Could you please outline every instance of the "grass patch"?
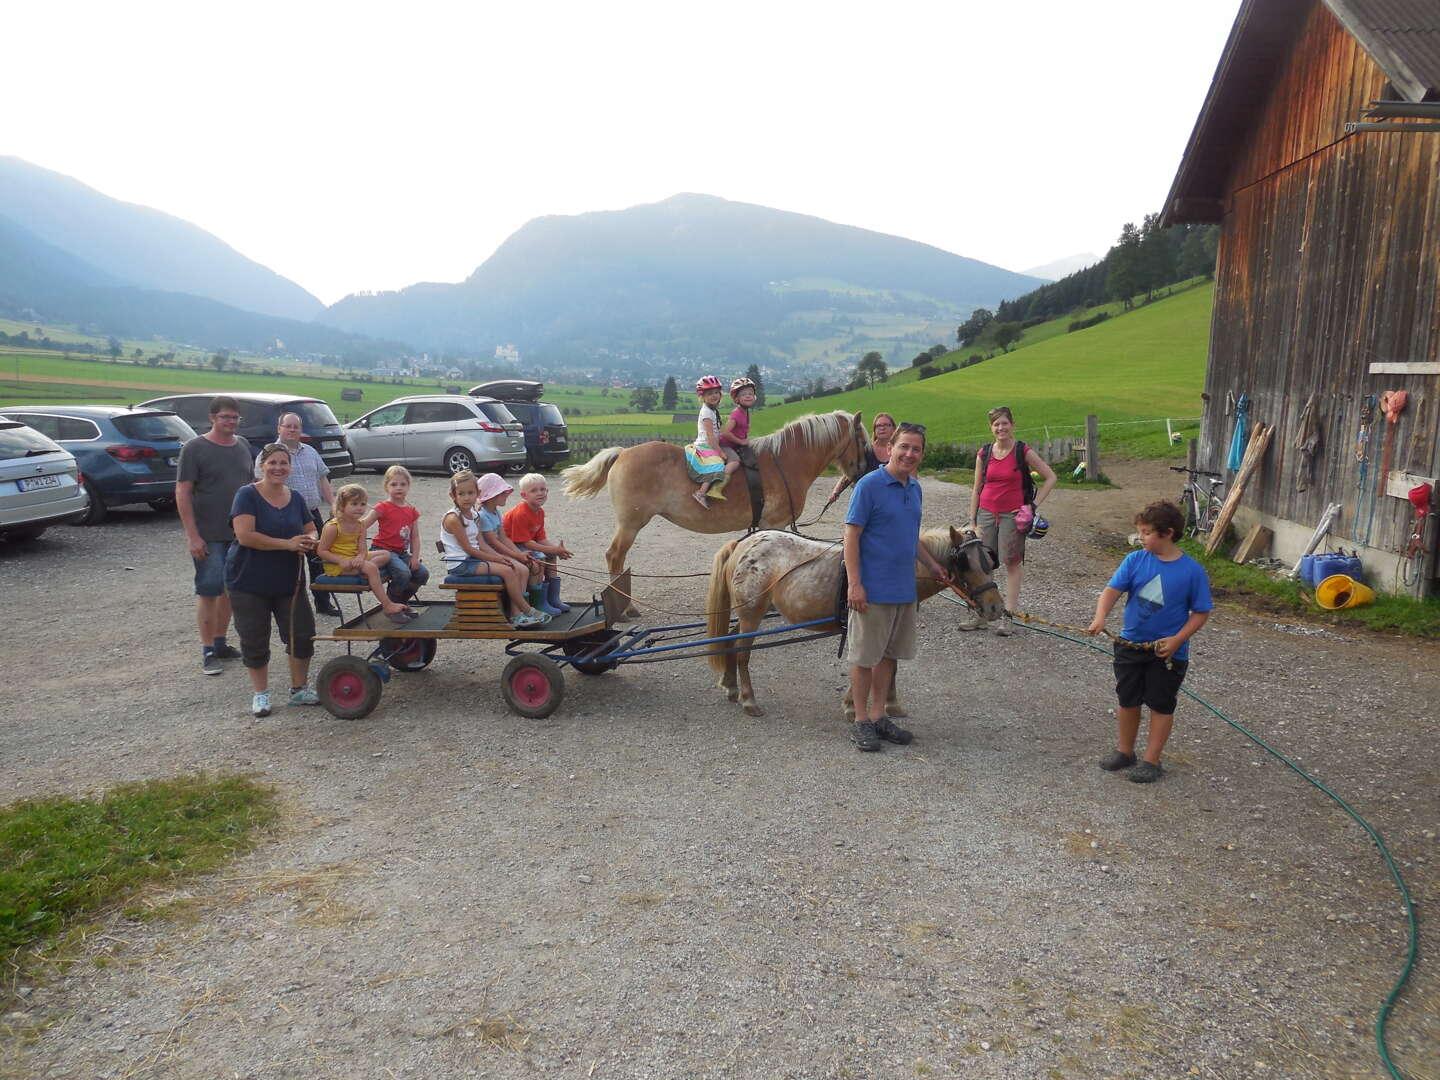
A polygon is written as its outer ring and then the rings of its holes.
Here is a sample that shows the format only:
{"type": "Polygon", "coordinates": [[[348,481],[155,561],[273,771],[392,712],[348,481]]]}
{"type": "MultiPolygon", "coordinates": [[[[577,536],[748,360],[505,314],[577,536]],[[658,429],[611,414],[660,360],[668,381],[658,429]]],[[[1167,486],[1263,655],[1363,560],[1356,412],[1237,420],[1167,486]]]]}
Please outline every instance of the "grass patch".
{"type": "Polygon", "coordinates": [[[1236,599],[1273,614],[1298,615],[1335,628],[1358,628],[1422,638],[1440,638],[1440,597],[1432,597],[1422,601],[1377,591],[1375,602],[1364,606],[1329,612],[1316,604],[1308,586],[1287,577],[1278,577],[1254,567],[1236,564],[1220,552],[1208,557],[1201,542],[1181,541],[1181,547],[1205,567],[1214,593],[1225,598],[1236,599]]]}
{"type": "Polygon", "coordinates": [[[253,847],[258,833],[278,818],[273,789],[244,777],[198,775],[119,786],[97,799],[52,798],[20,801],[0,809],[0,954],[11,954],[60,935],[71,923],[99,914],[147,883],[211,870],[233,855],[253,847]]]}

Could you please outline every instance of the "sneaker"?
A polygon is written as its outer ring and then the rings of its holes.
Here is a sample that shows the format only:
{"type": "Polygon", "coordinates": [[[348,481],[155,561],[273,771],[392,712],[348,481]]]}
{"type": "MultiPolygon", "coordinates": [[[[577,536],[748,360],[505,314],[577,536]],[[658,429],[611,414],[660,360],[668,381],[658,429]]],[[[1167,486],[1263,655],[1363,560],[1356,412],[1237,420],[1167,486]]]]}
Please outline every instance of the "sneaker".
{"type": "Polygon", "coordinates": [[[1124,753],[1116,750],[1099,762],[1099,767],[1106,771],[1112,772],[1130,768],[1136,764],[1136,757],[1131,753],[1124,753]]]}
{"type": "Polygon", "coordinates": [[[873,752],[881,749],[880,734],[875,723],[864,721],[854,723],[852,727],[851,738],[857,749],[863,752],[873,752]]]}
{"type": "Polygon", "coordinates": [[[911,743],[914,735],[908,730],[900,727],[894,723],[889,716],[883,716],[872,724],[876,732],[881,739],[899,745],[907,745],[911,743]]]}
{"type": "Polygon", "coordinates": [[[222,671],[222,666],[212,651],[207,649],[202,653],[202,673],[206,675],[219,675],[222,671]]]}
{"type": "Polygon", "coordinates": [[[255,717],[260,718],[268,717],[271,713],[270,697],[268,691],[254,693],[252,700],[252,713],[255,717]]]}
{"type": "Polygon", "coordinates": [[[986,620],[981,616],[977,615],[971,621],[959,624],[957,630],[964,632],[977,631],[985,629],[987,625],[986,620]]]}
{"type": "Polygon", "coordinates": [[[341,613],[340,608],[334,598],[328,595],[315,594],[314,607],[316,614],[332,617],[339,617],[341,613]]]}
{"type": "Polygon", "coordinates": [[[288,703],[292,706],[307,706],[319,704],[318,693],[311,687],[307,685],[291,689],[288,703]]]}
{"type": "Polygon", "coordinates": [[[227,644],[212,649],[212,654],[219,660],[232,660],[241,658],[242,652],[227,644]]]}
{"type": "Polygon", "coordinates": [[[1002,618],[994,623],[992,627],[992,631],[995,636],[1001,637],[1012,636],[1014,632],[1009,624],[1008,620],[1002,618]]]}
{"type": "Polygon", "coordinates": [[[1139,783],[1151,783],[1159,780],[1165,774],[1163,769],[1159,764],[1141,760],[1127,778],[1132,782],[1139,783]]]}

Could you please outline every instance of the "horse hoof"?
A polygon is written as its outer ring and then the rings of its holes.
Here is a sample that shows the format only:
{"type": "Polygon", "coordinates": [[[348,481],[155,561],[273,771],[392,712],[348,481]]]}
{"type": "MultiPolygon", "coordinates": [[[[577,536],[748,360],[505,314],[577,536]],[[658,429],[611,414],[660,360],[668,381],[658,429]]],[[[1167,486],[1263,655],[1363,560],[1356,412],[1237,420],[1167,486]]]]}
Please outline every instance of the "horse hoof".
{"type": "Polygon", "coordinates": [[[746,715],[754,717],[763,717],[766,713],[758,705],[744,705],[743,710],[746,715]]]}
{"type": "Polygon", "coordinates": [[[640,613],[638,609],[634,607],[630,607],[621,613],[620,618],[625,621],[638,621],[640,617],[640,613]]]}
{"type": "Polygon", "coordinates": [[[908,712],[901,706],[895,703],[892,703],[886,706],[886,714],[892,718],[900,719],[908,717],[908,712]]]}
{"type": "Polygon", "coordinates": [[[738,691],[732,688],[721,687],[727,691],[726,692],[727,700],[731,702],[739,702],[739,695],[738,691]]]}

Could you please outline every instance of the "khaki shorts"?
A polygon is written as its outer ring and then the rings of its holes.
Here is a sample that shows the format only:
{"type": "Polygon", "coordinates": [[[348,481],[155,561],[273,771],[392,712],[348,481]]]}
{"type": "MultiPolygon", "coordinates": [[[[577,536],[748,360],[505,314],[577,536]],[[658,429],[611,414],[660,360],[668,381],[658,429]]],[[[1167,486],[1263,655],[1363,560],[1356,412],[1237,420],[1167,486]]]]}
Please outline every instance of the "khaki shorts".
{"type": "Polygon", "coordinates": [[[846,658],[850,665],[873,669],[882,659],[912,659],[916,654],[915,635],[916,603],[870,603],[863,613],[850,609],[847,626],[848,642],[846,658]]]}
{"type": "Polygon", "coordinates": [[[982,508],[977,511],[977,523],[980,534],[987,548],[996,553],[1000,566],[1011,566],[1024,563],[1025,536],[1015,528],[1015,511],[997,514],[982,508]]]}

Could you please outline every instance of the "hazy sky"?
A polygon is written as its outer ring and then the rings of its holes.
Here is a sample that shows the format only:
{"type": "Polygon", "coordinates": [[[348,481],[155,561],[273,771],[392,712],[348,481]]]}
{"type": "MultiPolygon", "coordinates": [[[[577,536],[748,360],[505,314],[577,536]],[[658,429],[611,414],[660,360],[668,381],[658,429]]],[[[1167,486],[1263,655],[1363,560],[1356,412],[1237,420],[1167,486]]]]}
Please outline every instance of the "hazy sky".
{"type": "Polygon", "coordinates": [[[51,0],[8,7],[0,151],[72,176],[110,195],[184,217],[331,303],[349,292],[463,279],[520,225],[537,216],[622,208],[690,190],[790,210],[911,238],[1018,271],[1084,250],[1103,254],[1125,223],[1160,207],[1207,89],[1240,0],[979,3],[972,0],[687,3],[683,0],[595,3],[388,2],[84,3],[51,0]]]}

